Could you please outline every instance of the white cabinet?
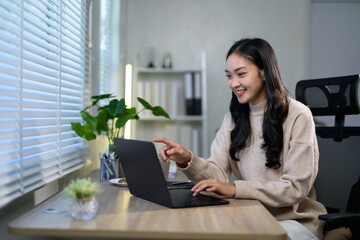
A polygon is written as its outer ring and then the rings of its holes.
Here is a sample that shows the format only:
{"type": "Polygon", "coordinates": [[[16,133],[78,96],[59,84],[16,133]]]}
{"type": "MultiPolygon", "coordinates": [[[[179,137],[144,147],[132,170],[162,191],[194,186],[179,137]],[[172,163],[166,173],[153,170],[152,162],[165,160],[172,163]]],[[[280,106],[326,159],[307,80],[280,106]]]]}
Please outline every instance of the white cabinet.
{"type": "Polygon", "coordinates": [[[146,68],[134,68],[133,72],[132,91],[132,101],[139,111],[142,107],[135,98],[140,97],[146,100],[153,106],[161,106],[169,113],[171,120],[161,117],[154,117],[150,112],[146,111],[139,113],[140,120],[132,121],[131,126],[131,138],[141,140],[151,141],[155,138],[164,137],[178,142],[198,156],[207,157],[205,153],[208,151],[207,140],[207,128],[206,73],[206,54],[202,52],[201,59],[200,69],[180,69],[146,68]],[[193,112],[191,116],[187,110],[187,103],[200,104],[197,110],[197,114],[193,112]],[[189,90],[193,100],[185,99],[189,94],[189,90]]]}

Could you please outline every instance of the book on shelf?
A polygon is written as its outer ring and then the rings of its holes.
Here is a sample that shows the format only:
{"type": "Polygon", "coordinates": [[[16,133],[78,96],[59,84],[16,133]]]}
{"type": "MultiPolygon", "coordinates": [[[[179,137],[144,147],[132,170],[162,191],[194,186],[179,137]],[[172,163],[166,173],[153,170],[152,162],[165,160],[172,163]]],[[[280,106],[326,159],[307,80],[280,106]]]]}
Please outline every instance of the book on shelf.
{"type": "Polygon", "coordinates": [[[152,89],[152,97],[151,95],[153,105],[156,106],[160,106],[161,104],[161,99],[160,101],[161,97],[159,97],[165,93],[163,93],[159,92],[161,91],[160,85],[161,87],[161,83],[158,81],[154,81],[156,82],[153,82],[151,87],[152,89]]]}
{"type": "Polygon", "coordinates": [[[193,77],[191,72],[188,72],[184,74],[184,79],[185,89],[184,93],[185,97],[186,109],[186,115],[193,115],[195,114],[194,97],[194,92],[193,77]]]}
{"type": "MultiPolygon", "coordinates": [[[[154,81],[153,81],[139,81],[137,84],[137,96],[135,97],[140,97],[144,99],[148,102],[153,106],[160,106],[166,110],[169,113],[170,117],[185,115],[184,96],[183,91],[184,93],[184,86],[179,82],[154,81]]],[[[151,116],[151,112],[145,111],[140,114],[146,116],[151,116]]],[[[138,106],[141,110],[142,106],[139,102],[138,106]]]]}
{"type": "Polygon", "coordinates": [[[202,114],[201,107],[201,76],[200,72],[186,72],[184,75],[185,93],[186,111],[186,115],[200,115],[202,114]]]}
{"type": "Polygon", "coordinates": [[[163,109],[167,110],[170,108],[168,107],[167,94],[168,91],[167,86],[168,84],[166,82],[162,81],[161,83],[160,81],[160,94],[159,92],[160,100],[159,98],[160,102],[160,106],[164,108],[163,109]]]}
{"type": "Polygon", "coordinates": [[[184,103],[183,105],[184,99],[184,95],[181,93],[184,91],[183,88],[182,84],[181,84],[178,82],[174,82],[172,83],[168,83],[172,85],[170,86],[171,90],[170,93],[167,97],[169,105],[170,105],[169,110],[170,117],[176,116],[183,115],[185,111],[184,110],[184,103]]]}
{"type": "MultiPolygon", "coordinates": [[[[144,87],[144,93],[145,91],[144,99],[150,103],[154,104],[153,103],[153,94],[152,87],[153,83],[149,81],[145,81],[143,85],[144,87]]],[[[144,111],[144,115],[151,116],[151,112],[149,111],[144,111]]]]}
{"type": "MultiPolygon", "coordinates": [[[[137,97],[140,97],[144,99],[154,106],[161,106],[169,113],[170,117],[188,115],[188,116],[201,115],[202,113],[202,98],[201,77],[201,73],[197,71],[184,72],[184,81],[173,81],[172,79],[166,80],[143,80],[137,82],[137,97]]],[[[141,115],[151,116],[150,111],[144,111],[141,115]]]]}
{"type": "Polygon", "coordinates": [[[202,97],[201,90],[201,76],[199,72],[195,72],[193,75],[194,79],[194,115],[200,115],[202,114],[202,110],[201,95],[202,97]]]}

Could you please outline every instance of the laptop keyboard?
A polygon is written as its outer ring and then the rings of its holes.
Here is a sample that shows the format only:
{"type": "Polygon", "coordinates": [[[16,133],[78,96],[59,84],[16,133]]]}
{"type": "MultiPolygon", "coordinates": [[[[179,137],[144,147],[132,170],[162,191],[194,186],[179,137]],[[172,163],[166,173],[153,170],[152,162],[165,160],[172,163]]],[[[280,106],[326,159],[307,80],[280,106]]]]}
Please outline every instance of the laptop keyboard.
{"type": "Polygon", "coordinates": [[[171,190],[180,189],[190,189],[195,185],[191,182],[182,182],[172,181],[168,181],[170,182],[166,182],[167,186],[167,189],[171,190]]]}

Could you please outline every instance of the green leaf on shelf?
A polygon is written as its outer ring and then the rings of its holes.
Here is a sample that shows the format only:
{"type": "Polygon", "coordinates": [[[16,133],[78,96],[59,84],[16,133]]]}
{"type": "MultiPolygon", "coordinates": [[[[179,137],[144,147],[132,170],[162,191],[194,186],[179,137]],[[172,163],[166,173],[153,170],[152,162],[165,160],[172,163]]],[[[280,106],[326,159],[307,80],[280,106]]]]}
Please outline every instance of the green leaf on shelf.
{"type": "Polygon", "coordinates": [[[143,105],[145,109],[150,110],[152,110],[152,106],[145,100],[139,97],[137,97],[137,100],[143,105]]]}
{"type": "Polygon", "coordinates": [[[152,112],[154,116],[163,116],[168,119],[170,119],[170,117],[166,111],[160,106],[156,106],[152,108],[152,112]]]}

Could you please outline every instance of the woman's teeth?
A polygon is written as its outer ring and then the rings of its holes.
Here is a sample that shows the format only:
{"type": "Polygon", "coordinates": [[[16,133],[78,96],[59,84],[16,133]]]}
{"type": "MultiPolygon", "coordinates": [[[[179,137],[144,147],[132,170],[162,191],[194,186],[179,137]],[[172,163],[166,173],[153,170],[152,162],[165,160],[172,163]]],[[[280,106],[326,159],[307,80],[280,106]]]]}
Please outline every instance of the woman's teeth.
{"type": "Polygon", "coordinates": [[[244,93],[245,92],[245,88],[244,90],[237,90],[235,91],[236,95],[240,95],[244,93]]]}

